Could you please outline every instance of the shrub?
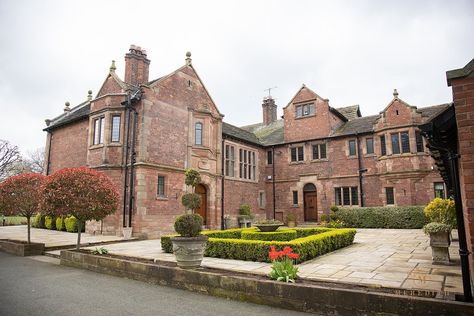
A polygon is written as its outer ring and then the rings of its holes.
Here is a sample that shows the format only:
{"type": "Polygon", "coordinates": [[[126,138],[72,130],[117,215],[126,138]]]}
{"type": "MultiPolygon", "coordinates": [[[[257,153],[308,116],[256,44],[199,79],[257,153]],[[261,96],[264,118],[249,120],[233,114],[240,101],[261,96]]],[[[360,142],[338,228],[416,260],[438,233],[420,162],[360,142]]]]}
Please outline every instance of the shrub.
{"type": "Polygon", "coordinates": [[[69,216],[71,217],[66,217],[64,220],[65,227],[67,232],[78,232],[78,229],[77,218],[73,217],[75,216],[69,216]]]}
{"type": "Polygon", "coordinates": [[[22,216],[27,218],[27,242],[30,243],[31,227],[31,217],[35,215],[38,212],[40,203],[42,198],[41,189],[46,177],[37,173],[26,173],[10,177],[2,182],[0,182],[0,209],[3,215],[8,216],[22,216]]]}
{"type": "Polygon", "coordinates": [[[424,226],[423,229],[424,233],[428,235],[431,234],[433,234],[441,232],[447,232],[447,233],[451,232],[452,226],[446,224],[435,222],[431,222],[424,226]]]}
{"type": "Polygon", "coordinates": [[[291,213],[289,213],[288,215],[287,213],[286,219],[287,217],[287,222],[294,222],[296,221],[296,217],[295,214],[291,213]]]}
{"type": "Polygon", "coordinates": [[[108,176],[103,173],[84,167],[79,168],[67,168],[60,170],[49,176],[46,180],[42,188],[43,199],[41,204],[46,213],[57,216],[66,215],[72,215],[77,219],[78,231],[76,249],[80,248],[80,240],[82,229],[86,221],[91,220],[101,220],[108,215],[112,214],[117,210],[119,199],[118,191],[108,176]]]}
{"type": "Polygon", "coordinates": [[[185,170],[185,184],[193,187],[193,188],[199,184],[200,182],[201,184],[201,177],[199,171],[198,171],[194,169],[190,168],[185,170]]]}
{"type": "Polygon", "coordinates": [[[64,216],[60,216],[56,218],[56,229],[59,231],[65,231],[66,229],[64,221],[64,218],[65,220],[64,216]]]}
{"type": "Polygon", "coordinates": [[[198,237],[202,229],[203,221],[202,217],[198,214],[185,214],[178,217],[175,222],[174,226],[175,230],[180,236],[185,237],[198,237]]]}
{"type": "Polygon", "coordinates": [[[421,228],[428,223],[428,220],[424,214],[422,206],[410,206],[406,207],[369,207],[339,208],[334,217],[334,220],[343,222],[345,227],[372,228],[385,228],[408,229],[414,229],[421,228]]]}
{"type": "Polygon", "coordinates": [[[194,210],[200,207],[201,203],[201,196],[195,193],[187,193],[182,196],[182,205],[186,207],[186,209],[194,210]]]}
{"type": "Polygon", "coordinates": [[[272,232],[263,232],[251,230],[241,232],[241,239],[246,240],[251,240],[274,241],[289,241],[297,238],[297,234],[296,230],[288,229],[284,230],[280,230],[272,232]]]}
{"type": "Polygon", "coordinates": [[[32,224],[33,227],[38,228],[45,228],[45,216],[40,213],[37,213],[33,219],[32,224]]]}
{"type": "Polygon", "coordinates": [[[325,227],[330,228],[341,228],[345,227],[345,223],[340,220],[336,219],[337,220],[327,222],[325,225],[325,227]]]}
{"type": "MultiPolygon", "coordinates": [[[[248,240],[234,238],[210,237],[213,236],[226,236],[237,235],[239,230],[243,233],[247,231],[256,230],[252,228],[246,229],[233,229],[228,231],[211,231],[208,235],[206,231],[202,234],[210,236],[206,248],[205,256],[241,260],[266,262],[270,261],[268,255],[271,245],[275,245],[277,250],[281,250],[286,246],[291,247],[296,253],[300,254],[299,262],[309,260],[318,256],[352,244],[356,232],[355,229],[339,229],[321,228],[317,228],[298,228],[294,229],[297,233],[297,238],[290,241],[270,241],[248,240]]],[[[161,243],[163,251],[170,253],[172,252],[171,236],[161,236],[161,243]]]]}
{"type": "Polygon", "coordinates": [[[248,217],[249,219],[251,216],[251,209],[250,205],[246,204],[241,204],[239,208],[239,215],[248,217]]]}
{"type": "Polygon", "coordinates": [[[53,216],[45,216],[45,228],[52,230],[56,230],[56,218],[53,216]]]}
{"type": "Polygon", "coordinates": [[[339,209],[339,207],[335,205],[333,205],[330,207],[330,211],[336,213],[339,209]]]}
{"type": "Polygon", "coordinates": [[[320,217],[320,220],[323,222],[328,222],[330,219],[329,215],[324,213],[324,215],[323,213],[320,217]]]}
{"type": "Polygon", "coordinates": [[[454,201],[452,199],[448,199],[434,198],[424,209],[424,213],[428,219],[429,218],[431,222],[443,223],[451,226],[452,227],[456,227],[456,214],[454,201]]]}

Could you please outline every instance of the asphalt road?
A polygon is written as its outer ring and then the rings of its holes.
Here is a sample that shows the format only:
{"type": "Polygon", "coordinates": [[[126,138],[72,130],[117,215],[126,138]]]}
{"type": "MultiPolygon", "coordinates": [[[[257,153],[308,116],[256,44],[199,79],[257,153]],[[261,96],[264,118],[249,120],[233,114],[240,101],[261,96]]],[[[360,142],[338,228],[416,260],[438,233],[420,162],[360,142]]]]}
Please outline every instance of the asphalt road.
{"type": "Polygon", "coordinates": [[[50,263],[41,262],[25,257],[18,257],[0,252],[0,315],[129,315],[168,315],[172,316],[199,315],[219,315],[234,316],[269,315],[273,316],[286,315],[308,315],[308,314],[208,296],[187,291],[96,273],[89,271],[65,267],[50,263]]]}

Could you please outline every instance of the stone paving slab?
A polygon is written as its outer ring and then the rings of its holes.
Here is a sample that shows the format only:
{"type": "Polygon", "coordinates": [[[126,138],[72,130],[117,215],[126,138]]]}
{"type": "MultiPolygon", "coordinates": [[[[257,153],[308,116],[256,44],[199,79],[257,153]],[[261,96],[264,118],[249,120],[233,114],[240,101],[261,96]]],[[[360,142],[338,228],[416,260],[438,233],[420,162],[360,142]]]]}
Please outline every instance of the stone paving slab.
{"type": "MultiPolygon", "coordinates": [[[[77,233],[72,233],[61,231],[51,230],[45,229],[31,228],[31,241],[34,242],[44,243],[46,248],[75,246],[77,242],[77,233]]],[[[9,239],[27,241],[27,225],[17,225],[15,226],[0,226],[0,239],[9,239]]],[[[85,233],[81,233],[81,244],[99,243],[106,242],[122,241],[125,239],[121,236],[101,235],[92,235],[85,233]]]]}
{"type": "MultiPolygon", "coordinates": [[[[429,239],[421,230],[369,229],[358,229],[354,244],[350,246],[305,262],[299,265],[299,276],[304,279],[319,280],[369,285],[369,286],[399,288],[405,290],[437,291],[449,295],[462,293],[461,269],[459,263],[458,244],[455,240],[451,245],[450,249],[453,265],[432,265],[431,260],[431,250],[429,246],[429,239]]],[[[104,246],[113,254],[129,256],[155,260],[175,262],[174,254],[162,253],[160,240],[146,240],[133,242],[125,242],[104,246]]],[[[215,268],[263,275],[267,275],[271,269],[271,264],[263,263],[205,257],[202,265],[209,268],[215,268]]]]}

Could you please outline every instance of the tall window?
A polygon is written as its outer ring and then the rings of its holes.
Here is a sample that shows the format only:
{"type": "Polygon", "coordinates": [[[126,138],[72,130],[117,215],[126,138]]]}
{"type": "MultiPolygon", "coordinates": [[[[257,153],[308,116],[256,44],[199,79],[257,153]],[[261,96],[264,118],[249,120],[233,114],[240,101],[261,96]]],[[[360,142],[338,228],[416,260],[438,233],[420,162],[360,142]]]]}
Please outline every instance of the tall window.
{"type": "Polygon", "coordinates": [[[111,142],[119,142],[120,140],[120,126],[121,116],[119,115],[113,115],[112,118],[111,140],[111,142]]]}
{"type": "Polygon", "coordinates": [[[93,143],[94,145],[98,144],[102,144],[104,140],[104,132],[105,118],[103,117],[101,117],[94,120],[94,136],[93,143]]]}
{"type": "Polygon", "coordinates": [[[335,190],[335,205],[348,206],[352,206],[359,205],[358,198],[358,187],[336,187],[335,190]]]}
{"type": "Polygon", "coordinates": [[[410,153],[410,147],[409,136],[408,132],[401,132],[400,134],[402,149],[402,153],[410,153]]]}
{"type": "Polygon", "coordinates": [[[292,193],[293,205],[296,206],[298,205],[298,191],[292,191],[292,193]]]}
{"type": "Polygon", "coordinates": [[[380,137],[381,151],[381,155],[384,156],[386,155],[386,146],[385,135],[381,135],[380,137]]]}
{"type": "Polygon", "coordinates": [[[416,140],[416,144],[417,152],[424,152],[423,139],[422,135],[420,131],[416,131],[415,134],[416,140]]]}
{"type": "Polygon", "coordinates": [[[227,176],[234,177],[235,159],[235,151],[234,146],[226,145],[225,148],[225,175],[227,176]]]}
{"type": "Polygon", "coordinates": [[[256,157],[255,152],[243,149],[239,149],[239,177],[243,179],[254,180],[255,180],[256,176],[256,157]]]}
{"type": "Polygon", "coordinates": [[[444,184],[443,182],[436,182],[438,183],[434,183],[434,189],[435,197],[441,198],[444,199],[446,198],[446,196],[444,184]]]}
{"type": "Polygon", "coordinates": [[[366,138],[366,150],[367,154],[373,154],[374,152],[374,145],[373,138],[366,138]]]}
{"type": "Polygon", "coordinates": [[[349,140],[349,144],[348,142],[349,148],[349,156],[355,156],[356,154],[356,141],[354,140],[349,140]]]}
{"type": "Polygon", "coordinates": [[[393,205],[395,204],[394,193],[394,188],[392,187],[387,187],[385,188],[386,196],[386,204],[389,205],[393,205]]]}
{"type": "Polygon", "coordinates": [[[273,164],[273,152],[272,150],[268,150],[267,153],[267,164],[269,165],[273,164]]]}
{"type": "Polygon", "coordinates": [[[203,127],[202,123],[199,122],[195,124],[195,144],[198,145],[202,145],[202,127],[203,127]]]}
{"type": "Polygon", "coordinates": [[[392,154],[400,154],[400,149],[399,134],[397,133],[393,133],[395,134],[391,134],[392,150],[392,154]]]}
{"type": "Polygon", "coordinates": [[[304,161],[304,151],[303,146],[298,146],[300,147],[292,147],[291,150],[291,162],[299,162],[304,161]]]}
{"type": "Polygon", "coordinates": [[[327,157],[326,149],[326,145],[324,142],[323,144],[319,144],[315,145],[312,146],[313,152],[312,160],[326,159],[327,157]]]}
{"type": "Polygon", "coordinates": [[[265,206],[265,196],[263,191],[259,191],[259,208],[264,208],[265,206]]]}
{"type": "Polygon", "coordinates": [[[300,117],[307,116],[315,114],[315,108],[313,103],[309,104],[307,104],[299,105],[295,107],[295,115],[296,117],[300,117]]]}
{"type": "Polygon", "coordinates": [[[163,176],[158,176],[157,191],[158,198],[159,197],[165,197],[165,177],[163,176]]]}

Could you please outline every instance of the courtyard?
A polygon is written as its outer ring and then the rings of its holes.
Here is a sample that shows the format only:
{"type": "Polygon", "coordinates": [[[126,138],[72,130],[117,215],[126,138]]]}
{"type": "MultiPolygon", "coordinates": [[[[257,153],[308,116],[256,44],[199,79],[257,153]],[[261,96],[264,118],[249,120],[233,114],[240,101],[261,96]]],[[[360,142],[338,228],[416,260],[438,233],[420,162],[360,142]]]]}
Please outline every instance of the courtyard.
{"type": "MultiPolygon", "coordinates": [[[[432,264],[429,238],[419,229],[357,229],[354,244],[308,261],[299,265],[299,278],[324,282],[333,282],[378,288],[390,288],[401,294],[430,296],[435,297],[453,299],[454,295],[462,293],[461,269],[459,264],[458,245],[456,231],[453,231],[453,241],[450,247],[452,265],[436,265],[432,264]]],[[[83,244],[109,243],[104,246],[112,254],[153,260],[175,262],[174,254],[164,253],[161,249],[160,240],[125,241],[122,237],[83,234],[83,244]]],[[[267,275],[271,269],[271,264],[267,263],[205,257],[203,261],[203,267],[261,275],[267,275]]],[[[38,242],[44,242],[47,248],[64,247],[73,247],[78,235],[70,233],[39,229],[32,229],[32,240],[38,242]]],[[[9,227],[0,227],[0,238],[7,239],[26,240],[26,226],[11,226],[9,227]]],[[[48,250],[49,255],[59,256],[59,250],[48,250]]]]}

